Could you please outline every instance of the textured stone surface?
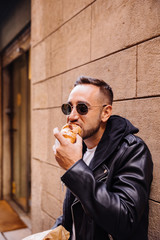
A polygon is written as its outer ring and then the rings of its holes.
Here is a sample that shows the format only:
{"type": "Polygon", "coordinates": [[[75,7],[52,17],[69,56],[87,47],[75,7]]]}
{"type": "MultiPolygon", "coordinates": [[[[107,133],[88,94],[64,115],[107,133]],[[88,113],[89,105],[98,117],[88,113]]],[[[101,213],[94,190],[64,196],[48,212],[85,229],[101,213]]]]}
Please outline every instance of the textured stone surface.
{"type": "Polygon", "coordinates": [[[41,162],[37,160],[33,159],[32,160],[32,165],[31,163],[32,171],[32,207],[31,216],[32,224],[31,222],[32,228],[32,233],[34,233],[39,232],[42,228],[42,215],[41,202],[42,188],[41,184],[42,180],[42,173],[41,162]]]}
{"type": "Polygon", "coordinates": [[[56,30],[62,23],[62,10],[63,12],[62,5],[62,0],[51,0],[47,1],[39,0],[32,0],[32,14],[31,18],[33,19],[32,24],[32,29],[31,27],[32,33],[32,45],[34,45],[50,34],[52,32],[56,30]]]}
{"type": "Polygon", "coordinates": [[[160,202],[160,190],[159,186],[160,178],[159,171],[160,173],[160,163],[159,159],[160,151],[159,145],[160,139],[160,125],[159,110],[160,98],[152,98],[150,99],[144,99],[128,101],[119,102],[115,102],[113,105],[113,113],[116,114],[120,115],[127,118],[140,130],[138,134],[146,143],[148,146],[151,152],[153,158],[154,166],[154,176],[152,184],[151,199],[153,199],[160,202]]]}
{"type": "MultiPolygon", "coordinates": [[[[61,184],[61,189],[60,193],[61,197],[61,203],[63,206],[63,202],[65,198],[66,189],[67,189],[65,185],[63,184],[61,184]]],[[[65,174],[66,171],[63,169],[61,169],[61,170],[60,174],[61,172],[60,176],[64,176],[62,175],[65,174]]],[[[63,212],[63,208],[61,208],[61,216],[63,212]]]]}
{"type": "Polygon", "coordinates": [[[96,0],[83,0],[79,1],[71,0],[63,0],[63,22],[64,22],[69,19],[73,17],[76,14],[81,11],[91,3],[95,1],[96,0]]]}
{"type": "Polygon", "coordinates": [[[32,137],[33,135],[32,142],[32,154],[33,158],[39,159],[42,160],[46,160],[47,158],[47,142],[48,132],[48,111],[46,110],[36,110],[38,111],[33,111],[32,118],[32,137]]]}
{"type": "Polygon", "coordinates": [[[34,110],[32,116],[32,122],[33,120],[32,129],[32,137],[33,135],[32,142],[32,154],[34,158],[49,162],[54,165],[58,165],[54,158],[52,147],[53,146],[55,141],[55,137],[53,135],[53,129],[58,126],[59,130],[60,130],[62,126],[66,123],[66,119],[65,115],[63,115],[60,108],[54,108],[52,109],[38,110],[34,110]]]}
{"type": "Polygon", "coordinates": [[[136,95],[136,48],[134,47],[115,54],[88,64],[84,66],[75,69],[63,74],[62,89],[63,93],[62,100],[64,102],[68,99],[68,95],[73,87],[74,83],[77,78],[78,77],[82,75],[87,76],[89,76],[105,80],[106,82],[110,84],[114,92],[114,99],[117,100],[117,99],[134,98],[136,95]]]}
{"type": "Polygon", "coordinates": [[[108,0],[110,1],[102,0],[98,0],[93,4],[92,19],[92,33],[91,56],[91,60],[105,55],[139,42],[160,34],[160,0],[151,0],[137,1],[133,0],[129,1],[123,0],[116,1],[108,0]]]}
{"type": "Polygon", "coordinates": [[[159,226],[160,220],[160,204],[156,202],[150,201],[150,210],[149,227],[149,240],[159,240],[160,238],[160,230],[159,226]]]}
{"type": "Polygon", "coordinates": [[[55,139],[53,135],[53,128],[58,127],[60,130],[66,121],[65,119],[66,117],[61,113],[61,109],[59,108],[53,108],[55,109],[35,110],[33,111],[32,122],[33,120],[32,129],[32,137],[33,135],[32,142],[32,154],[34,158],[49,162],[52,164],[57,166],[57,162],[55,161],[52,149],[52,147],[55,141],[55,139]]]}
{"type": "Polygon", "coordinates": [[[158,95],[160,92],[160,37],[159,37],[152,40],[139,45],[138,48],[138,67],[137,74],[138,72],[137,92],[137,96],[141,96],[158,95]]]}
{"type": "Polygon", "coordinates": [[[61,81],[62,77],[60,76],[53,78],[37,84],[33,85],[33,108],[37,108],[35,109],[42,108],[48,108],[61,106],[61,94],[62,96],[61,89],[61,81]]]}
{"type": "Polygon", "coordinates": [[[32,19],[35,19],[32,23],[32,44],[33,46],[44,39],[46,37],[50,34],[55,31],[60,27],[67,21],[72,18],[86,8],[91,3],[95,1],[96,0],[83,0],[79,1],[69,0],[51,0],[47,1],[39,0],[33,0],[32,3],[32,19]]]}
{"type": "Polygon", "coordinates": [[[90,59],[90,35],[91,13],[91,7],[89,7],[68,22],[64,25],[61,28],[51,35],[51,75],[53,76],[57,74],[61,73],[69,69],[85,63],[89,61],[90,59]]]}
{"type": "Polygon", "coordinates": [[[43,80],[49,77],[50,75],[50,38],[47,38],[47,39],[39,44],[33,48],[32,47],[31,56],[32,56],[31,60],[32,64],[32,77],[31,75],[32,81],[33,83],[37,82],[41,80],[43,80]]]}
{"type": "Polygon", "coordinates": [[[46,212],[42,211],[42,231],[46,231],[46,229],[51,229],[53,226],[55,222],[55,219],[47,214],[46,212]]]}
{"type": "Polygon", "coordinates": [[[52,164],[43,163],[42,166],[43,170],[42,179],[42,187],[43,191],[44,191],[52,195],[59,201],[61,200],[60,197],[60,192],[62,191],[62,187],[60,178],[61,172],[60,167],[56,167],[51,165],[52,164]]]}
{"type": "Polygon", "coordinates": [[[42,193],[42,210],[46,212],[49,216],[52,216],[55,220],[59,215],[60,217],[60,210],[62,206],[61,205],[60,201],[58,201],[55,197],[44,191],[42,193]]]}

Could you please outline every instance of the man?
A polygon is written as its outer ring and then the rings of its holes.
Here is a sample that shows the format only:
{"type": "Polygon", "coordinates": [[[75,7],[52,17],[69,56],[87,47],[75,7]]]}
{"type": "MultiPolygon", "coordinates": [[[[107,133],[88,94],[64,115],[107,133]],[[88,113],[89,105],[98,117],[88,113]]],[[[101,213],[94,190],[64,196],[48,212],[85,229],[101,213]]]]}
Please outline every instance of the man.
{"type": "Polygon", "coordinates": [[[63,216],[58,218],[53,228],[61,224],[70,232],[72,240],[105,240],[109,239],[122,240],[148,240],[148,202],[152,177],[153,164],[150,153],[145,143],[138,137],[133,135],[139,131],[126,119],[119,116],[111,116],[113,96],[112,90],[108,84],[101,80],[85,77],[80,77],[76,82],[74,87],[69,96],[68,103],[62,106],[63,111],[67,116],[67,122],[79,125],[82,129],[82,139],[78,134],[76,143],[72,144],[64,138],[57,128],[54,129],[54,135],[61,144],[57,147],[54,146],[55,157],[60,166],[67,171],[61,178],[67,189],[63,210],[63,216]]]}

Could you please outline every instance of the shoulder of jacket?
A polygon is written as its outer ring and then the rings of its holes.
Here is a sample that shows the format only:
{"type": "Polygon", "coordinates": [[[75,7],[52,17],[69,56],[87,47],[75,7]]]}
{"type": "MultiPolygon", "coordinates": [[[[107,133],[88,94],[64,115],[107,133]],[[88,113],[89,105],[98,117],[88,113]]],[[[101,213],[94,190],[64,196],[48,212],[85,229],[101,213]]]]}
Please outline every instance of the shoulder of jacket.
{"type": "Polygon", "coordinates": [[[136,143],[140,140],[142,140],[140,138],[132,134],[129,134],[123,138],[125,139],[123,140],[128,141],[126,142],[130,145],[132,145],[136,143]]]}

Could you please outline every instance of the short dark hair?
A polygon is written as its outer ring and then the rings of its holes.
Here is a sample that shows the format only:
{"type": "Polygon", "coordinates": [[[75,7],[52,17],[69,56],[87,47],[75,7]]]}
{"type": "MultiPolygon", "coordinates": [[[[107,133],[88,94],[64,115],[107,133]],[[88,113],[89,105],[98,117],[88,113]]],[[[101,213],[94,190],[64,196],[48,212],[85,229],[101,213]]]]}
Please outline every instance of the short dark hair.
{"type": "Polygon", "coordinates": [[[112,105],[113,99],[113,92],[111,87],[103,80],[98,79],[84,76],[80,76],[76,81],[74,85],[74,87],[78,85],[85,84],[91,84],[97,86],[98,86],[105,96],[107,96],[108,100],[109,100],[109,104],[112,105]]]}

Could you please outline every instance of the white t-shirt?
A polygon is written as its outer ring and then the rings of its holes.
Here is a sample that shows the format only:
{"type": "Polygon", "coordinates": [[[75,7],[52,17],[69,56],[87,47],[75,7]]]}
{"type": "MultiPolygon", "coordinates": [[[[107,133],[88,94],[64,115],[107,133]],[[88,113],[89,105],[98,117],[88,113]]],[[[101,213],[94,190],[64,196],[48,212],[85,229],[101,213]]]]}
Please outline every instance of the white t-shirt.
{"type": "Polygon", "coordinates": [[[83,157],[83,161],[89,166],[90,163],[93,157],[96,150],[97,146],[91,149],[88,149],[88,147],[83,157]]]}
{"type": "MultiPolygon", "coordinates": [[[[83,157],[83,161],[87,164],[86,165],[90,166],[89,165],[93,157],[96,150],[97,146],[91,149],[88,149],[88,147],[83,157]]],[[[73,222],[72,229],[72,239],[70,240],[76,240],[75,235],[75,227],[73,222]]]]}

